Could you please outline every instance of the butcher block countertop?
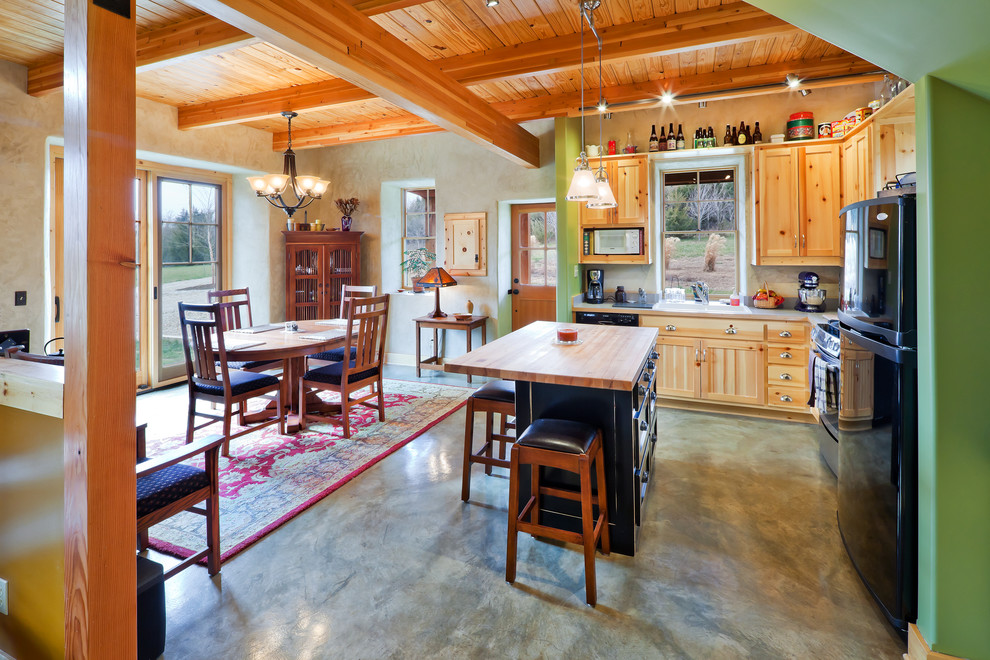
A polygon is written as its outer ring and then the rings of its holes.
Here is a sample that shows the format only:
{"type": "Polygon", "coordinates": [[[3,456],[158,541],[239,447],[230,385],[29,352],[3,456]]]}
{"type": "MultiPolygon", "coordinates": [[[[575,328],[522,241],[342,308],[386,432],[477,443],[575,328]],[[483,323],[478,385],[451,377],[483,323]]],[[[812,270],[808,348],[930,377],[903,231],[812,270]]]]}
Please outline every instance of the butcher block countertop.
{"type": "Polygon", "coordinates": [[[538,321],[445,363],[446,371],[504,379],[613,390],[631,390],[637,381],[644,358],[655,346],[658,333],[657,328],[587,325],[538,321]],[[557,328],[574,328],[578,330],[580,344],[562,345],[555,343],[557,328]]]}

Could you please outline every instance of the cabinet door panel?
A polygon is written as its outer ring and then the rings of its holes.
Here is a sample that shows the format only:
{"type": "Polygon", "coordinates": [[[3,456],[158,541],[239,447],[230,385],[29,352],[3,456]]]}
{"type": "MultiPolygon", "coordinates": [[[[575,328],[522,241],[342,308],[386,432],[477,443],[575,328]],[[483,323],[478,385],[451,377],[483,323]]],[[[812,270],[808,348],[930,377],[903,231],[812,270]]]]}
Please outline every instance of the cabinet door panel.
{"type": "Polygon", "coordinates": [[[672,396],[686,398],[697,398],[700,394],[700,383],[698,377],[698,364],[697,359],[700,349],[700,341],[691,338],[669,337],[659,337],[657,343],[658,360],[657,393],[661,396],[672,396]]]}
{"type": "Polygon", "coordinates": [[[766,391],[764,350],[762,342],[723,341],[707,340],[701,343],[702,351],[702,397],[708,400],[735,403],[764,404],[766,391]]]}
{"type": "Polygon", "coordinates": [[[803,156],[803,173],[804,215],[801,239],[802,254],[809,257],[841,255],[839,212],[840,208],[839,153],[839,145],[822,145],[805,148],[803,156]]]}
{"type": "MultiPolygon", "coordinates": [[[[614,222],[621,224],[638,224],[645,225],[648,219],[646,187],[648,183],[646,159],[642,158],[615,161],[614,165],[614,191],[618,205],[615,211],[614,222]]],[[[613,181],[613,176],[610,171],[610,182],[613,181]]]]}
{"type": "Polygon", "coordinates": [[[758,213],[760,221],[760,255],[767,257],[790,257],[799,255],[798,238],[799,233],[797,152],[795,148],[759,149],[758,201],[759,205],[758,213]]]}

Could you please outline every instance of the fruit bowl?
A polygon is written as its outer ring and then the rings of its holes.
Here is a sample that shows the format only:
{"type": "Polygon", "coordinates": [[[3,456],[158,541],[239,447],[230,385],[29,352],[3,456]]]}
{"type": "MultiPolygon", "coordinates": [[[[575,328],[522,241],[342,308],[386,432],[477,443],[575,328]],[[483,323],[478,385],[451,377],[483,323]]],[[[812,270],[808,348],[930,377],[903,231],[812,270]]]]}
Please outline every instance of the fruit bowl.
{"type": "Polygon", "coordinates": [[[763,288],[759,289],[753,297],[753,303],[755,307],[763,309],[774,309],[780,306],[784,302],[784,297],[777,294],[764,283],[763,288]]]}
{"type": "Polygon", "coordinates": [[[456,320],[460,321],[464,321],[468,320],[472,318],[472,314],[462,313],[455,313],[453,315],[456,320]]]}

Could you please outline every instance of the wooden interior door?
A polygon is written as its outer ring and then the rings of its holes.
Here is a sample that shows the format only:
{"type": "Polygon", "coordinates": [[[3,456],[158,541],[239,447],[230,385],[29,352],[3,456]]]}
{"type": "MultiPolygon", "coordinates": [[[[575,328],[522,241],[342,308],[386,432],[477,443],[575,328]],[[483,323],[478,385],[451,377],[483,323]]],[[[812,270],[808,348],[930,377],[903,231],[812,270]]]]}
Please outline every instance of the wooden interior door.
{"type": "Polygon", "coordinates": [[[697,398],[700,394],[699,366],[700,356],[700,343],[698,339],[688,338],[660,336],[657,341],[658,362],[657,383],[657,393],[661,396],[673,396],[685,398],[697,398]]]}
{"type": "MultiPolygon", "coordinates": [[[[58,156],[52,159],[51,197],[50,202],[51,211],[49,233],[49,250],[50,298],[51,302],[49,322],[49,337],[54,338],[64,337],[63,301],[64,295],[64,157],[58,156]]],[[[43,345],[35,339],[32,346],[33,352],[40,353],[43,345]]],[[[57,348],[62,348],[61,341],[57,343],[57,348]]]]}
{"type": "Polygon", "coordinates": [[[552,321],[556,319],[557,253],[557,216],[554,203],[514,205],[512,211],[512,328],[516,330],[538,320],[552,321]]]}

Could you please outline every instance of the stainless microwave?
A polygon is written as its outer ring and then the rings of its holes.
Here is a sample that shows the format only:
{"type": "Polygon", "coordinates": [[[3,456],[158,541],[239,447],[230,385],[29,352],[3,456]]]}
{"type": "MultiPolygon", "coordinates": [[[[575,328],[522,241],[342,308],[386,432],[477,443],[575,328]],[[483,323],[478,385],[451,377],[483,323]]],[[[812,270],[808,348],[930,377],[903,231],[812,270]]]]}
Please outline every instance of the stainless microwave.
{"type": "Polygon", "coordinates": [[[593,229],[592,245],[593,255],[641,255],[643,251],[643,228],[632,228],[628,229],[593,229]]]}

